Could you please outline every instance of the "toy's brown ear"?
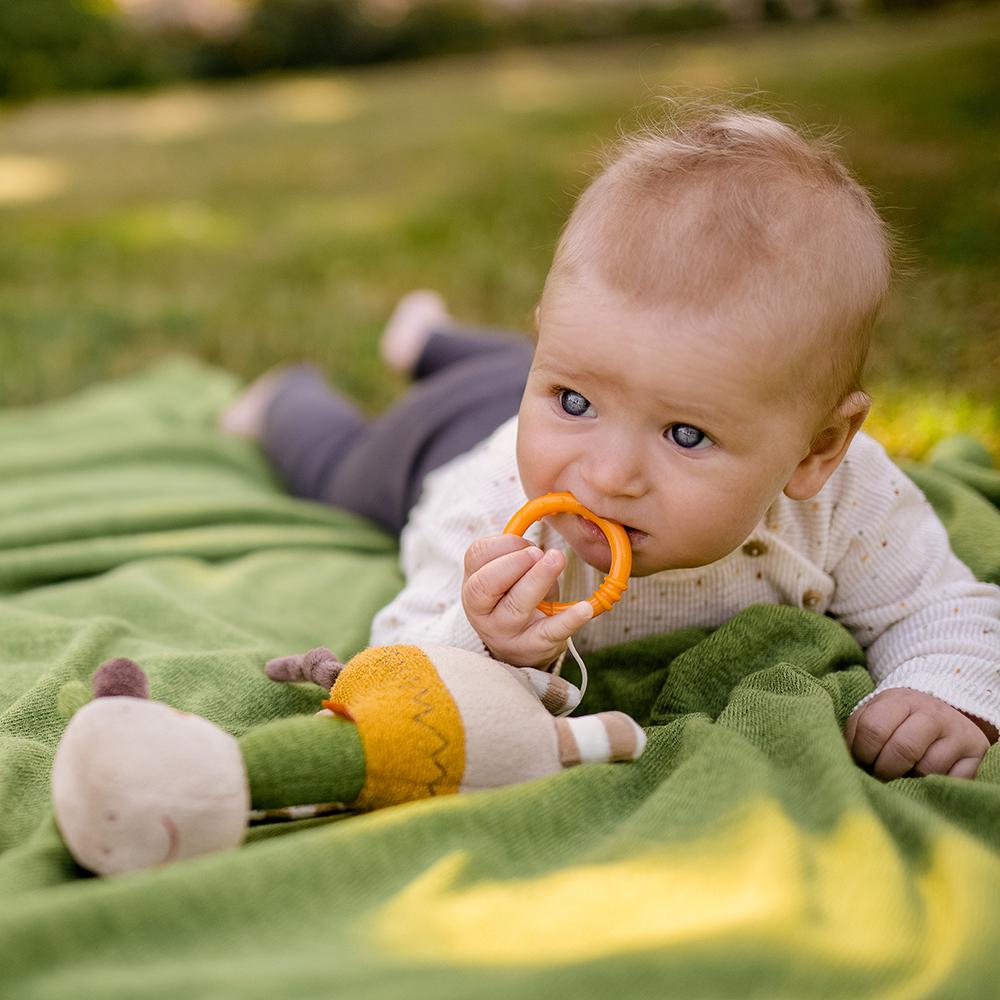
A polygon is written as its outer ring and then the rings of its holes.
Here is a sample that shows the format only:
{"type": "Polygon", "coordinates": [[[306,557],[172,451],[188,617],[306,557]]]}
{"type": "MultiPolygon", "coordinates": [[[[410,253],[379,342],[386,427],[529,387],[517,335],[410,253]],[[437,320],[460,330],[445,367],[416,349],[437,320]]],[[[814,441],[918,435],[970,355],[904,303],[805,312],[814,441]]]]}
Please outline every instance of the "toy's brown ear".
{"type": "Polygon", "coordinates": [[[147,676],[137,663],[127,658],[117,658],[105,662],[95,671],[91,678],[92,689],[95,697],[124,696],[144,699],[149,697],[149,685],[147,676]]]}
{"type": "Polygon", "coordinates": [[[344,666],[331,651],[324,647],[317,647],[306,653],[276,658],[267,662],[264,670],[270,679],[281,682],[290,682],[309,681],[326,689],[330,689],[344,666]]]}

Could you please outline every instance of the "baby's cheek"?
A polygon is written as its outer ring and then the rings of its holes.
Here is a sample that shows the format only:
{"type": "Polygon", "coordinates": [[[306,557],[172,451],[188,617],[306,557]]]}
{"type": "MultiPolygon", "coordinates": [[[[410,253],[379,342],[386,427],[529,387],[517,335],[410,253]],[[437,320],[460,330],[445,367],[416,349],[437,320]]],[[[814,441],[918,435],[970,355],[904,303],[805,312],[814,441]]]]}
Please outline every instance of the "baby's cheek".
{"type": "Polygon", "coordinates": [[[754,504],[747,504],[747,498],[736,497],[724,487],[695,491],[683,503],[675,523],[679,538],[687,541],[686,547],[694,550],[702,563],[722,558],[742,543],[753,530],[761,516],[754,504]]]}
{"type": "Polygon", "coordinates": [[[532,422],[521,428],[519,432],[516,455],[518,471],[525,493],[529,497],[535,497],[550,491],[554,485],[559,465],[556,442],[546,440],[546,436],[538,431],[536,425],[532,422]]]}
{"type": "Polygon", "coordinates": [[[530,498],[538,496],[547,491],[543,485],[543,478],[537,464],[532,460],[532,456],[526,454],[523,458],[519,450],[518,459],[518,472],[525,495],[530,498]]]}

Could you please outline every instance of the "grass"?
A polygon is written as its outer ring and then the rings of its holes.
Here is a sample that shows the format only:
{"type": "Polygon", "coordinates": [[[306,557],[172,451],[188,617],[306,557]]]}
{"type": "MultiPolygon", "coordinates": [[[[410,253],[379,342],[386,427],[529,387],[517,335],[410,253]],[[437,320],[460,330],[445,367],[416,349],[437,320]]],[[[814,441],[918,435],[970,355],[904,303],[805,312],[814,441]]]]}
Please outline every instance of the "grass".
{"type": "Polygon", "coordinates": [[[846,158],[873,192],[901,241],[906,267],[877,331],[869,381],[877,402],[871,427],[896,453],[920,455],[938,438],[955,430],[974,433],[1000,455],[1000,314],[995,136],[999,117],[1000,7],[979,5],[902,20],[815,24],[485,55],[362,70],[125,95],[56,99],[0,112],[0,403],[29,405],[144,365],[166,353],[185,351],[250,377],[280,360],[312,358],[373,411],[389,402],[402,387],[377,364],[377,335],[397,296],[413,286],[442,289],[457,316],[478,323],[526,329],[559,228],[606,140],[655,109],[657,94],[675,88],[722,97],[754,91],[793,121],[841,131],[846,158]]]}

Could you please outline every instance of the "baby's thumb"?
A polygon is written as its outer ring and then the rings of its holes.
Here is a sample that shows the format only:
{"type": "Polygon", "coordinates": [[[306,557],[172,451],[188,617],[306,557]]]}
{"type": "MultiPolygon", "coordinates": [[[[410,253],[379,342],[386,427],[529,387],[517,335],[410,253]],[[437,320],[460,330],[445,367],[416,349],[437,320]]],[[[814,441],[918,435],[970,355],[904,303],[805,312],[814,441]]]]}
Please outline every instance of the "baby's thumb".
{"type": "Polygon", "coordinates": [[[550,642],[560,644],[570,637],[589,620],[593,617],[593,608],[588,601],[581,601],[573,604],[557,615],[549,618],[542,623],[543,633],[546,640],[550,642]]]}

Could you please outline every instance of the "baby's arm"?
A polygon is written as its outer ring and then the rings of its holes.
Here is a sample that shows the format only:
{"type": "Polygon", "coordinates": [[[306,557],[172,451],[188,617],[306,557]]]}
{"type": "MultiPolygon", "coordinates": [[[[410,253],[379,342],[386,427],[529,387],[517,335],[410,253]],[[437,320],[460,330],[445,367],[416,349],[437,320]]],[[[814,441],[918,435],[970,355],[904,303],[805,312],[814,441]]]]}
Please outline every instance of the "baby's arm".
{"type": "Polygon", "coordinates": [[[877,684],[876,691],[859,705],[850,719],[846,736],[855,756],[883,778],[906,773],[953,773],[971,776],[1000,725],[1000,588],[978,581],[952,552],[944,527],[918,488],[872,443],[856,456],[838,503],[841,547],[832,571],[838,586],[830,610],[867,649],[868,667],[877,684]]]}
{"type": "Polygon", "coordinates": [[[480,512],[466,509],[447,500],[447,491],[429,490],[414,510],[401,538],[401,566],[406,583],[396,598],[379,612],[373,620],[370,639],[373,645],[425,642],[454,646],[488,656],[488,650],[468,620],[462,606],[463,562],[466,549],[479,536],[496,530],[488,519],[484,521],[480,512]]]}
{"type": "Polygon", "coordinates": [[[996,738],[996,729],[983,721],[976,721],[938,698],[920,691],[893,687],[882,691],[853,712],[847,722],[845,737],[852,754],[858,762],[870,768],[875,776],[885,780],[906,775],[923,776],[933,773],[969,778],[974,777],[985,752],[996,738]]]}
{"type": "MultiPolygon", "coordinates": [[[[487,656],[491,651],[500,658],[514,656],[518,663],[539,664],[531,655],[544,656],[547,651],[505,641],[510,601],[527,600],[525,587],[517,584],[536,561],[524,551],[538,551],[529,541],[511,534],[496,542],[509,518],[526,502],[517,474],[514,453],[516,426],[512,421],[464,456],[428,476],[420,501],[412,512],[401,539],[401,565],[407,583],[397,597],[374,618],[371,643],[430,642],[461,647],[487,656]],[[525,562],[487,606],[492,590],[504,583],[504,563],[494,566],[494,556],[517,551],[525,562]],[[469,591],[468,612],[463,605],[463,588],[469,591]],[[475,628],[468,614],[476,618],[475,628]]],[[[537,584],[540,573],[551,577],[542,590],[542,598],[560,570],[551,563],[532,573],[527,589],[537,584]]],[[[537,599],[525,605],[524,618],[536,621],[545,617],[533,609],[537,599]]],[[[561,554],[552,557],[561,564],[561,554]]]]}

